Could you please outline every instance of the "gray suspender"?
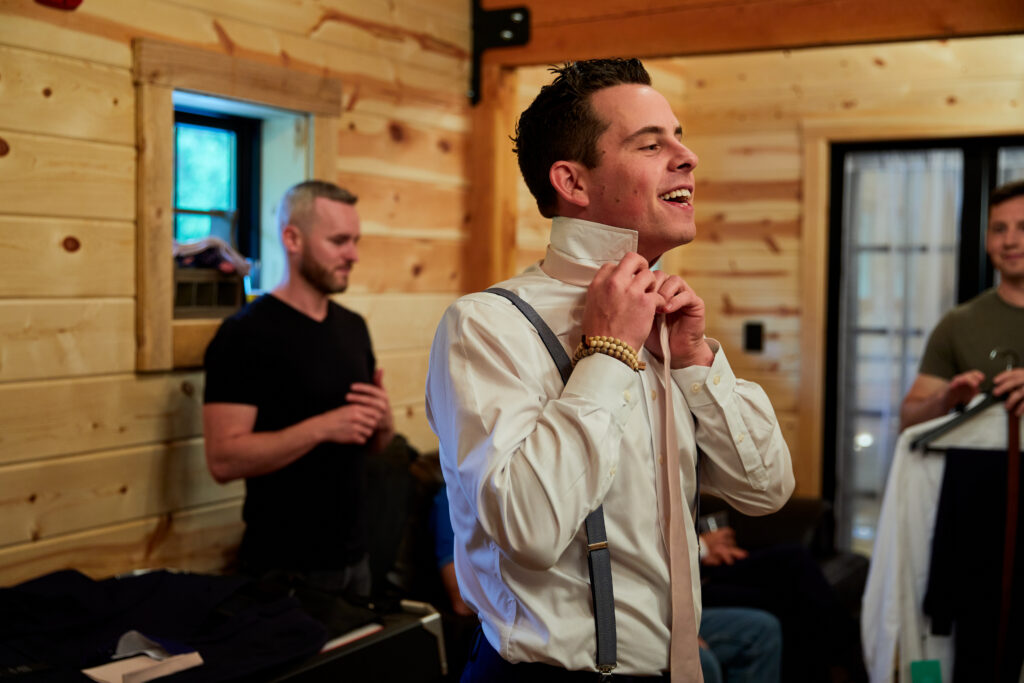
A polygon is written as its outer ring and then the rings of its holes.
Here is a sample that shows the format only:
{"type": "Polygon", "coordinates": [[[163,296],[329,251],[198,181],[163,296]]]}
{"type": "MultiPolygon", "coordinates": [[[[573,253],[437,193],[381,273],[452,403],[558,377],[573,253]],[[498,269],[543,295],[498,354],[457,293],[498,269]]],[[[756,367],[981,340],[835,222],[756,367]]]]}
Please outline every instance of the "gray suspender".
{"type": "MultiPolygon", "coordinates": [[[[586,517],[585,523],[588,540],[588,560],[594,608],[597,649],[596,659],[598,671],[607,676],[616,666],[616,633],[610,557],[604,523],[603,506],[599,506],[586,517]]],[[[560,372],[563,382],[567,382],[572,370],[572,363],[555,335],[533,308],[514,293],[500,288],[490,288],[485,291],[502,296],[514,304],[535,327],[560,372]]]]}

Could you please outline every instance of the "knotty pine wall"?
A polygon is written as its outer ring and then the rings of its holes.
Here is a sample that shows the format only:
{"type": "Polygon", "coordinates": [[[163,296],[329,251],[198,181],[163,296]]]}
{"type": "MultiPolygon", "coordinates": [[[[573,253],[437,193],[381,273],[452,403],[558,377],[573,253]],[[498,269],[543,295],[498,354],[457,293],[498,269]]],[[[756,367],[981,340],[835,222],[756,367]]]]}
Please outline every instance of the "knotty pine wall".
{"type": "MultiPolygon", "coordinates": [[[[1024,132],[1024,36],[1014,36],[778,51],[646,61],[656,87],[668,97],[684,128],[686,144],[701,158],[696,173],[697,238],[693,243],[668,253],[663,260],[664,269],[681,274],[707,303],[708,335],[721,340],[738,375],[759,382],[771,397],[793,455],[798,495],[819,495],[822,454],[819,447],[804,447],[804,433],[817,427],[803,403],[801,325],[824,325],[818,314],[809,323],[802,306],[802,284],[815,281],[810,271],[817,267],[801,254],[807,208],[804,196],[804,137],[807,129],[842,128],[847,138],[875,139],[880,129],[903,129],[899,136],[928,137],[975,131],[982,120],[1006,131],[1024,132]],[[744,321],[762,321],[765,326],[765,349],[759,354],[742,352],[742,329],[744,321]]],[[[542,257],[547,228],[524,184],[520,182],[516,236],[520,266],[542,257]]],[[[532,67],[517,69],[520,111],[551,78],[545,69],[532,67]]]]}
{"type": "Polygon", "coordinates": [[[206,473],[201,436],[202,371],[135,372],[136,133],[131,40],[149,37],[341,79],[344,89],[343,111],[339,111],[335,181],[359,194],[364,235],[351,289],[339,299],[366,316],[401,431],[421,450],[437,447],[423,414],[423,389],[430,338],[443,309],[462,289],[461,254],[467,239],[467,204],[469,3],[462,0],[87,0],[73,13],[45,8],[29,0],[0,0],[0,587],[67,566],[98,577],[141,567],[167,566],[206,571],[224,566],[240,538],[241,482],[218,486],[206,473]]]}

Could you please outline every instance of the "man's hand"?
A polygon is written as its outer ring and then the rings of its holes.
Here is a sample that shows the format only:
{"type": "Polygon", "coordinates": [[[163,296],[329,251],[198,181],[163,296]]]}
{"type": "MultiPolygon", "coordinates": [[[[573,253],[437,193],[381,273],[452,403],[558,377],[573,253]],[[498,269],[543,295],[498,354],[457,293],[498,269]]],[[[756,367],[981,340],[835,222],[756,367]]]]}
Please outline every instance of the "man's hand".
{"type": "Polygon", "coordinates": [[[993,380],[993,394],[998,397],[1005,397],[1007,412],[1019,418],[1024,414],[1024,368],[1014,368],[1003,372],[995,376],[993,380]]]}
{"type": "Polygon", "coordinates": [[[324,440],[342,443],[365,444],[376,432],[386,432],[390,434],[393,430],[393,418],[388,396],[382,385],[382,369],[375,371],[374,384],[364,383],[353,383],[345,397],[349,404],[327,412],[319,417],[325,431],[324,440]]]}
{"type": "Polygon", "coordinates": [[[353,383],[345,399],[352,403],[358,403],[376,409],[379,413],[379,420],[375,428],[379,430],[389,430],[393,428],[393,416],[387,392],[383,387],[383,368],[377,368],[374,374],[373,384],[359,383],[353,383]]]}
{"type": "Polygon", "coordinates": [[[345,444],[365,444],[374,433],[381,418],[379,410],[357,403],[353,403],[321,414],[318,418],[324,431],[322,440],[345,444]]]}
{"type": "Polygon", "coordinates": [[[734,531],[729,527],[721,527],[713,531],[704,532],[700,536],[700,542],[709,552],[700,560],[702,564],[709,566],[731,565],[736,561],[747,557],[749,553],[736,545],[734,531]]]}
{"type": "MultiPolygon", "coordinates": [[[[661,271],[654,271],[656,292],[663,298],[655,312],[665,314],[669,335],[669,346],[672,368],[680,368],[695,365],[710,366],[715,356],[705,339],[705,306],[703,301],[679,275],[670,275],[661,271]]],[[[664,361],[661,351],[660,337],[657,321],[655,320],[644,346],[660,361],[664,361]]]]}
{"type": "Polygon", "coordinates": [[[589,286],[583,314],[582,331],[587,336],[609,336],[622,340],[639,352],[652,327],[656,308],[664,302],[663,296],[656,291],[656,275],[648,268],[648,262],[641,255],[630,252],[617,264],[606,264],[601,267],[589,286]]]}
{"type": "Polygon", "coordinates": [[[946,414],[959,404],[966,404],[977,394],[986,375],[978,370],[970,370],[955,376],[950,380],[927,374],[919,374],[910,388],[901,406],[901,431],[911,426],[946,414]]]}
{"type": "Polygon", "coordinates": [[[978,370],[970,370],[953,377],[947,385],[943,399],[943,403],[946,413],[959,405],[965,405],[976,396],[985,377],[984,373],[978,370]]]}

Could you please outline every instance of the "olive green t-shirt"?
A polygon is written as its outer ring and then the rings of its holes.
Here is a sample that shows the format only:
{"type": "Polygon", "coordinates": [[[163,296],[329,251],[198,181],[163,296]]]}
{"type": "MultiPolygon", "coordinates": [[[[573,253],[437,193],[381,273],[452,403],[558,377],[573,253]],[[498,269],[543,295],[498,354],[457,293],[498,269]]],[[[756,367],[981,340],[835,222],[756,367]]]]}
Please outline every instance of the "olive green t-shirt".
{"type": "Polygon", "coordinates": [[[1006,369],[1008,357],[1002,354],[995,359],[989,357],[994,348],[1001,351],[1011,349],[1017,353],[1016,365],[1024,364],[1024,308],[1014,306],[1001,299],[993,288],[962,304],[946,314],[933,331],[927,343],[920,367],[920,372],[949,380],[956,375],[974,369],[980,370],[987,376],[982,391],[989,389],[993,377],[1006,369]]]}

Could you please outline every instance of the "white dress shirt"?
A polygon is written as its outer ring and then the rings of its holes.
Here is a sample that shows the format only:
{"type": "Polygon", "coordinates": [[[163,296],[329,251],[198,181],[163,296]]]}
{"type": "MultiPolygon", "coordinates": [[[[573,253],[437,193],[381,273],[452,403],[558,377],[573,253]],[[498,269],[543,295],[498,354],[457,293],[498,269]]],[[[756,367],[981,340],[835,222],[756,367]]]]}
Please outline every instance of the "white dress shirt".
{"type": "MultiPolygon", "coordinates": [[[[618,360],[599,353],[581,360],[565,385],[534,327],[508,300],[492,294],[476,293],[460,298],[445,312],[432,345],[426,390],[428,420],[438,437],[456,541],[455,563],[461,594],[480,617],[487,641],[509,662],[540,661],[573,670],[595,670],[595,631],[583,521],[603,502],[611,558],[618,640],[618,674],[653,675],[668,669],[671,601],[667,550],[658,506],[665,487],[658,466],[662,429],[660,364],[645,350],[640,353],[648,368],[637,373],[618,360]]],[[[696,447],[702,449],[701,474],[705,490],[722,496],[744,513],[774,512],[787,500],[794,486],[790,456],[769,400],[759,386],[736,378],[716,341],[708,340],[715,354],[713,364],[673,370],[671,390],[680,454],[684,499],[694,501],[696,447]]],[[[586,289],[550,278],[536,265],[500,285],[532,304],[571,355],[579,340],[586,289]]],[[[637,232],[577,220],[554,218],[550,248],[572,262],[596,267],[637,249],[637,232]]],[[[684,511],[692,577],[699,577],[697,540],[690,509],[684,511]]],[[[692,584],[697,623],[700,616],[700,586],[692,584]]]]}

